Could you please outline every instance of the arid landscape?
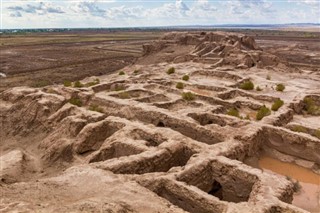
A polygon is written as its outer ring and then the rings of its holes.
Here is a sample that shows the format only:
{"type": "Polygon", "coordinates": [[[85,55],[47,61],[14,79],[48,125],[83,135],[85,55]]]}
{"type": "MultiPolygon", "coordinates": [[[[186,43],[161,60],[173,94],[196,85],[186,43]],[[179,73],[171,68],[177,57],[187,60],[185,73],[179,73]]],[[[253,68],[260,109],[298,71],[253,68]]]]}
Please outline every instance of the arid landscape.
{"type": "Polygon", "coordinates": [[[320,33],[312,31],[245,29],[225,29],[221,30],[179,30],[99,32],[32,33],[25,35],[1,35],[0,75],[0,150],[0,212],[93,212],[142,213],[146,212],[235,213],[285,213],[320,212],[320,33]]]}

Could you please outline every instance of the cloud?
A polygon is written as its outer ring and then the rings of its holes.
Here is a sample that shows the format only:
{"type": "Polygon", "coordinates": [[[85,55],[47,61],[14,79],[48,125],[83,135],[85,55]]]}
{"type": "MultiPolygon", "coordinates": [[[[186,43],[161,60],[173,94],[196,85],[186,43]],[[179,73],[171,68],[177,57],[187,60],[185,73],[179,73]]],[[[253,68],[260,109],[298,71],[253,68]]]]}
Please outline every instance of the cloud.
{"type": "Polygon", "coordinates": [[[51,3],[46,3],[42,2],[35,4],[29,4],[21,6],[11,6],[6,8],[10,11],[11,11],[10,17],[22,17],[22,14],[25,13],[41,15],[49,14],[50,13],[59,14],[66,13],[60,8],[62,7],[54,7],[51,3]]]}
{"type": "Polygon", "coordinates": [[[22,15],[19,11],[15,11],[11,13],[10,12],[10,17],[22,17],[22,15]]]}
{"type": "Polygon", "coordinates": [[[105,12],[107,11],[101,8],[97,5],[97,1],[89,2],[91,1],[83,1],[85,2],[80,2],[71,6],[70,8],[73,12],[78,13],[83,13],[89,15],[87,14],[94,16],[101,17],[105,17],[105,12]]]}
{"type": "Polygon", "coordinates": [[[299,3],[303,3],[311,6],[320,6],[320,1],[318,0],[303,0],[299,3]]]}

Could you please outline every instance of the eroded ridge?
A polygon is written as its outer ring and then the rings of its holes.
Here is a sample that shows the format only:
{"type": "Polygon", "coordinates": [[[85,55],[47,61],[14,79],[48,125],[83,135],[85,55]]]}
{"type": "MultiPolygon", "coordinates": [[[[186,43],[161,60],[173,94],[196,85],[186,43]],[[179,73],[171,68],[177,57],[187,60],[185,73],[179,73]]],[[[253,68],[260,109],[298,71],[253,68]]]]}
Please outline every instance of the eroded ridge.
{"type": "MultiPolygon", "coordinates": [[[[39,89],[22,87],[11,89],[1,93],[1,191],[6,195],[1,198],[0,209],[4,211],[20,210],[46,212],[85,211],[142,212],[306,212],[291,204],[296,184],[284,176],[262,170],[247,162],[251,159],[259,157],[260,153],[266,152],[276,158],[296,163],[319,173],[320,156],[319,113],[320,105],[320,77],[306,73],[286,72],[264,68],[266,61],[256,64],[249,63],[253,56],[266,57],[262,49],[257,46],[252,38],[211,33],[198,35],[170,34],[157,43],[158,49],[153,46],[147,46],[149,56],[141,59],[145,61],[152,53],[157,54],[164,49],[163,40],[172,40],[173,45],[186,45],[194,54],[193,61],[185,60],[181,63],[166,63],[143,65],[138,63],[127,67],[118,74],[88,78],[76,84],[51,86],[39,89]],[[243,55],[244,63],[211,64],[200,62],[210,56],[231,57],[232,47],[237,49],[233,54],[243,55]],[[277,86],[284,83],[285,89],[280,92],[277,86]],[[249,82],[253,84],[253,88],[248,88],[249,82]],[[275,102],[280,106],[275,109],[275,102]]],[[[181,62],[180,57],[173,60],[181,62]]]]}

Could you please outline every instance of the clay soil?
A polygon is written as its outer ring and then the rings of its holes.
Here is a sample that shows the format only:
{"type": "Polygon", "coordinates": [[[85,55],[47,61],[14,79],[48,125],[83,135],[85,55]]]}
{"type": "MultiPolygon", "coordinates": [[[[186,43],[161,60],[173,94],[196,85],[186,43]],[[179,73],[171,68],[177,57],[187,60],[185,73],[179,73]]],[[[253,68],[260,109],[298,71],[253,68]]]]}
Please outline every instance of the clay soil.
{"type": "Polygon", "coordinates": [[[320,33],[312,32],[257,30],[237,30],[211,32],[106,32],[94,31],[1,36],[0,74],[7,76],[0,79],[0,212],[112,212],[147,213],[152,212],[177,213],[181,212],[200,213],[222,212],[235,213],[260,213],[279,212],[304,213],[319,208],[319,191],[309,190],[319,186],[320,160],[320,131],[319,127],[320,103],[320,33]],[[285,103],[278,110],[271,111],[259,120],[256,116],[263,108],[270,107],[280,99],[285,103]],[[286,88],[282,92],[274,89],[280,84],[284,84],[286,88]],[[250,81],[254,86],[250,91],[243,86],[250,81]],[[301,190],[297,190],[297,181],[301,181],[301,190]],[[67,80],[72,81],[71,85],[61,84],[67,80]],[[190,79],[182,80],[187,75],[190,79]]]}
{"type": "MultiPolygon", "coordinates": [[[[73,81],[82,79],[91,76],[98,76],[111,73],[133,63],[142,53],[142,44],[150,42],[158,38],[164,34],[164,31],[127,32],[125,31],[113,32],[79,31],[71,32],[53,33],[34,33],[23,35],[0,35],[0,73],[3,73],[8,77],[4,78],[0,78],[0,91],[17,86],[24,86],[39,87],[47,85],[62,83],[67,80],[73,81]]],[[[226,30],[229,31],[242,33],[254,37],[259,45],[266,51],[286,60],[293,65],[319,73],[320,69],[320,32],[310,32],[274,30],[226,30]]]]}
{"type": "Polygon", "coordinates": [[[89,76],[98,76],[110,73],[120,69],[134,62],[136,58],[141,56],[142,44],[154,39],[158,37],[162,33],[144,32],[111,32],[105,33],[89,32],[83,32],[56,33],[33,33],[25,35],[1,35],[0,58],[0,73],[3,73],[8,77],[0,79],[0,92],[8,88],[18,86],[26,86],[37,87],[54,84],[62,83],[67,80],[73,81],[82,79],[89,76]]]}

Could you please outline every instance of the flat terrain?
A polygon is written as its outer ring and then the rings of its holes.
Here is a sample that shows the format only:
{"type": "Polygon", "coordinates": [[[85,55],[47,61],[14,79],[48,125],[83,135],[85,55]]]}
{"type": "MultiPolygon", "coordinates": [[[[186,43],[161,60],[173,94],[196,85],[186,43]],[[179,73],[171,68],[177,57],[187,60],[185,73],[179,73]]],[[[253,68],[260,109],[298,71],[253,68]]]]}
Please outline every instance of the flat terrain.
{"type": "Polygon", "coordinates": [[[145,32],[141,33],[137,32],[111,33],[100,34],[93,32],[84,34],[80,32],[76,34],[70,33],[61,34],[57,33],[37,34],[1,36],[0,57],[0,72],[6,74],[7,78],[1,79],[0,92],[9,87],[25,85],[35,87],[48,85],[62,83],[66,80],[79,80],[89,76],[97,76],[113,72],[133,63],[136,58],[141,56],[142,44],[158,37],[158,34],[145,32]]]}

